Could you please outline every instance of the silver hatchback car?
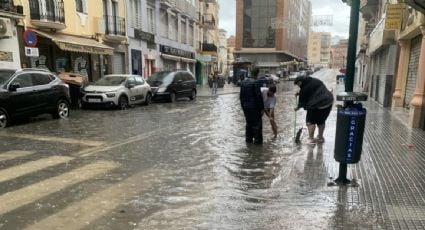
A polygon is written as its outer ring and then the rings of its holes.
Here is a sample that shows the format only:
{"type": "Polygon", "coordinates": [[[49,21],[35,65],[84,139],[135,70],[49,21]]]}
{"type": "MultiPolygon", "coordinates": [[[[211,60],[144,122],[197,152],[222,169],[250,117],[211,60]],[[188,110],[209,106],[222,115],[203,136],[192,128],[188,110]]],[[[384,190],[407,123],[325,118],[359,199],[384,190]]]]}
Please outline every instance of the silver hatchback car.
{"type": "Polygon", "coordinates": [[[95,82],[83,88],[82,93],[82,107],[84,108],[91,105],[96,106],[117,107],[120,109],[126,109],[130,105],[139,104],[143,104],[147,105],[151,103],[152,99],[152,93],[150,85],[140,76],[136,75],[114,74],[116,75],[106,75],[95,82]]]}

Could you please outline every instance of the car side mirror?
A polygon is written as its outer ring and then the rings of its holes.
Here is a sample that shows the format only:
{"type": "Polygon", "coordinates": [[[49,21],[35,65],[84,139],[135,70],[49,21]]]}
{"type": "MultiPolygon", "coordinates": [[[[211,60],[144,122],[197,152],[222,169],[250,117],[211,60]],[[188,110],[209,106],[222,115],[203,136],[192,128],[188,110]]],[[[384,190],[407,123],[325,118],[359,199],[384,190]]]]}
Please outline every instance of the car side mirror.
{"type": "Polygon", "coordinates": [[[9,87],[9,91],[17,91],[17,89],[21,87],[20,84],[21,83],[18,83],[14,82],[16,83],[11,83],[11,85],[9,87]]]}
{"type": "Polygon", "coordinates": [[[127,85],[127,89],[128,87],[130,89],[135,87],[135,83],[128,83],[127,85]]]}

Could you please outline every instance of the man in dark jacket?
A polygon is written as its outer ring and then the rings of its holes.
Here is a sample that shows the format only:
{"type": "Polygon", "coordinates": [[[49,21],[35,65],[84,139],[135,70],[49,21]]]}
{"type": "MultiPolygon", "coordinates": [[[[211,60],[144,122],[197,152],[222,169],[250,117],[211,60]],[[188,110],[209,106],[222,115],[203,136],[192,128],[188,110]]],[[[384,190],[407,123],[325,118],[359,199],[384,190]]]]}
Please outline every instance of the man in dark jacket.
{"type": "Polygon", "coordinates": [[[241,106],[243,110],[246,121],[245,139],[247,143],[262,144],[263,140],[262,131],[262,114],[264,110],[264,104],[259,84],[258,85],[257,79],[259,72],[259,68],[254,68],[251,73],[251,77],[246,79],[241,83],[240,92],[240,100],[241,106]]]}
{"type": "Polygon", "coordinates": [[[296,93],[296,96],[299,96],[299,101],[297,106],[294,110],[296,111],[303,107],[307,111],[306,120],[308,131],[309,138],[308,143],[310,144],[323,143],[324,139],[323,135],[325,127],[325,123],[331,111],[334,99],[332,94],[327,88],[322,81],[316,78],[300,76],[295,79],[294,83],[300,87],[300,91],[296,93]],[[316,125],[319,131],[317,139],[314,138],[314,134],[316,125]]]}

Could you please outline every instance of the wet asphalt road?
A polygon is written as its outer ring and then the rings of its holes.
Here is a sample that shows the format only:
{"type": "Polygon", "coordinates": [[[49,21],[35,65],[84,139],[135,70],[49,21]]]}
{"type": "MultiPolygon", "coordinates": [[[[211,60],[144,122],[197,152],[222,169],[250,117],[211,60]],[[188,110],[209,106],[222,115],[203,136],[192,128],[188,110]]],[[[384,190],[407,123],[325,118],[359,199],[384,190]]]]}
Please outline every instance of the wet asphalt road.
{"type": "MultiPolygon", "coordinates": [[[[217,97],[198,97],[195,101],[181,100],[175,103],[157,103],[147,106],[138,106],[124,111],[110,110],[93,110],[73,111],[68,120],[53,120],[48,116],[42,116],[0,131],[0,229],[257,229],[327,229],[330,223],[337,221],[338,206],[326,194],[326,172],[323,165],[323,151],[333,151],[332,143],[313,149],[303,145],[298,146],[293,143],[294,123],[294,89],[292,82],[281,82],[278,87],[278,106],[276,114],[280,137],[273,139],[269,122],[264,118],[264,131],[265,143],[261,146],[247,145],[244,141],[244,118],[240,108],[238,94],[221,95],[217,97]],[[323,169],[321,174],[306,176],[311,173],[310,166],[323,169]]],[[[335,76],[333,71],[320,71],[318,76],[331,81],[335,76]]],[[[299,111],[296,128],[303,126],[304,112],[299,111]]]]}

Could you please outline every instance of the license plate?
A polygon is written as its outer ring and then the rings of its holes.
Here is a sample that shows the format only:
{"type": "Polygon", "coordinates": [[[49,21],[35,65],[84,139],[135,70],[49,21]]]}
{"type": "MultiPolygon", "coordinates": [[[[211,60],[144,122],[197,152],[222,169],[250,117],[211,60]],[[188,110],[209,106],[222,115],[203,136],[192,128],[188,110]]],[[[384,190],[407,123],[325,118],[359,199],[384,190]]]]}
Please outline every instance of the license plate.
{"type": "Polygon", "coordinates": [[[92,102],[97,103],[101,102],[101,99],[95,98],[90,98],[89,97],[88,102],[92,102]]]}

